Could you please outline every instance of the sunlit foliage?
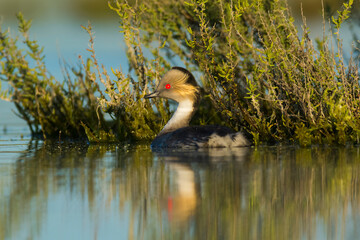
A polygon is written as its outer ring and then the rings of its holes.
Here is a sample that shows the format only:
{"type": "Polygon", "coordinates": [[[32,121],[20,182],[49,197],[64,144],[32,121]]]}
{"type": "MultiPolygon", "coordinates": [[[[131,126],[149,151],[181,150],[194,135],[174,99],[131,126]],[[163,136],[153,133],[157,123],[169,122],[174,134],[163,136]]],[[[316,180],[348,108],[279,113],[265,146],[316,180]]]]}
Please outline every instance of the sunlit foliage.
{"type": "MultiPolygon", "coordinates": [[[[333,32],[327,33],[314,44],[309,38],[309,31],[305,21],[300,35],[285,1],[265,0],[248,1],[244,0],[223,1],[189,0],[148,1],[130,2],[122,0],[108,6],[119,16],[121,30],[127,46],[127,54],[130,65],[130,72],[128,76],[118,69],[112,69],[111,75],[96,59],[91,25],[83,28],[90,34],[90,59],[85,60],[81,57],[82,69],[66,75],[67,82],[63,85],[57,82],[48,74],[42,60],[40,48],[28,38],[28,27],[20,28],[30,52],[18,49],[15,40],[2,31],[1,36],[2,80],[8,81],[12,87],[7,91],[9,99],[16,104],[20,114],[35,132],[42,132],[46,137],[61,134],[69,136],[74,132],[82,136],[84,132],[79,122],[88,128],[92,141],[147,139],[154,137],[170,116],[168,102],[161,100],[144,100],[143,96],[152,90],[163,73],[171,67],[174,59],[181,60],[188,69],[202,75],[201,80],[207,108],[202,107],[192,123],[220,123],[245,132],[255,144],[282,142],[295,142],[305,145],[317,143],[359,143],[360,113],[358,64],[354,59],[344,60],[340,29],[342,24],[349,16],[353,1],[348,1],[330,20],[333,32]],[[25,59],[31,57],[37,66],[33,70],[25,59]],[[104,121],[103,113],[110,115],[113,121],[104,121]],[[100,90],[99,83],[105,87],[105,91],[100,90]],[[145,49],[152,53],[144,55],[145,49]],[[105,140],[98,136],[106,134],[105,140]]],[[[20,18],[20,26],[28,23],[20,18]]]]}

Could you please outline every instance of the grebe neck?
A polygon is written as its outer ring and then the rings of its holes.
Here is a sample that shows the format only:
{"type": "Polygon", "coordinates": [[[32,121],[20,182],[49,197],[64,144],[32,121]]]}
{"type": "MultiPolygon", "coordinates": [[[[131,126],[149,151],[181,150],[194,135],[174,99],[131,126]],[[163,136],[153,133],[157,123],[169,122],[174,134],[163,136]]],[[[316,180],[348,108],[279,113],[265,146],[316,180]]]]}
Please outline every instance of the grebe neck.
{"type": "Polygon", "coordinates": [[[186,99],[184,100],[179,102],[178,106],[175,112],[171,118],[158,135],[159,136],[166,133],[174,131],[180,128],[189,126],[189,123],[196,110],[196,101],[190,99],[186,99]]]}

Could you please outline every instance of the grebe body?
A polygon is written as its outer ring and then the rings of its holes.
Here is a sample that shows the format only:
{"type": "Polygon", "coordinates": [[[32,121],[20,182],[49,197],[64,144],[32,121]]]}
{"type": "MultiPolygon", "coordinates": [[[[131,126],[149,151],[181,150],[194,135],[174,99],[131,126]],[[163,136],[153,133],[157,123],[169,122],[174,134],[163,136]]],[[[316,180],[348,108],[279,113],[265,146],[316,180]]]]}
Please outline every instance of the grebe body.
{"type": "Polygon", "coordinates": [[[213,125],[206,125],[204,126],[191,126],[180,128],[174,131],[159,135],[155,138],[151,144],[151,148],[155,149],[170,148],[201,148],[224,147],[239,147],[248,146],[249,144],[245,137],[239,132],[235,132],[229,128],[223,126],[213,125]]]}
{"type": "Polygon", "coordinates": [[[189,123],[197,108],[200,98],[199,88],[192,74],[186,69],[179,67],[173,67],[170,71],[166,73],[160,81],[156,89],[153,93],[146,95],[145,98],[161,97],[171,99],[179,103],[178,107],[172,117],[156,137],[151,144],[152,149],[173,148],[191,148],[234,147],[243,147],[251,145],[241,132],[235,132],[227,127],[215,125],[193,126],[189,126],[189,123]]]}

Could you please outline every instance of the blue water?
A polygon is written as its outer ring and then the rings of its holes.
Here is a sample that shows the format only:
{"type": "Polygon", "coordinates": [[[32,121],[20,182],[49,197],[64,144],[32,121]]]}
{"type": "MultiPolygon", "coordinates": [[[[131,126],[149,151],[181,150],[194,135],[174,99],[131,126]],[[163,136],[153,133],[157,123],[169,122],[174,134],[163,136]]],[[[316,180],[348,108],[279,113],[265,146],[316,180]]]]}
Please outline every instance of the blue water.
{"type": "Polygon", "coordinates": [[[147,145],[91,145],[76,143],[48,144],[41,142],[17,139],[12,142],[0,142],[0,239],[177,239],[359,239],[360,208],[359,180],[360,168],[360,149],[356,147],[340,148],[301,148],[289,146],[247,148],[232,150],[217,149],[201,151],[184,151],[152,152],[147,145]]]}

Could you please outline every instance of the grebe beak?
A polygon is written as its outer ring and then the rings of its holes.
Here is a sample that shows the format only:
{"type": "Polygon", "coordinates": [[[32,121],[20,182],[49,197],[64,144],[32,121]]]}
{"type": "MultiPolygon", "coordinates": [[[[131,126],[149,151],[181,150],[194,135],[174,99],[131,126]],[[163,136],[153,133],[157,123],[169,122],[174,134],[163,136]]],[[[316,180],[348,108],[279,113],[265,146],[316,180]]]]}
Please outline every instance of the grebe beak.
{"type": "Polygon", "coordinates": [[[151,98],[158,97],[159,93],[160,92],[156,91],[155,92],[148,94],[143,97],[146,99],[151,98]]]}

